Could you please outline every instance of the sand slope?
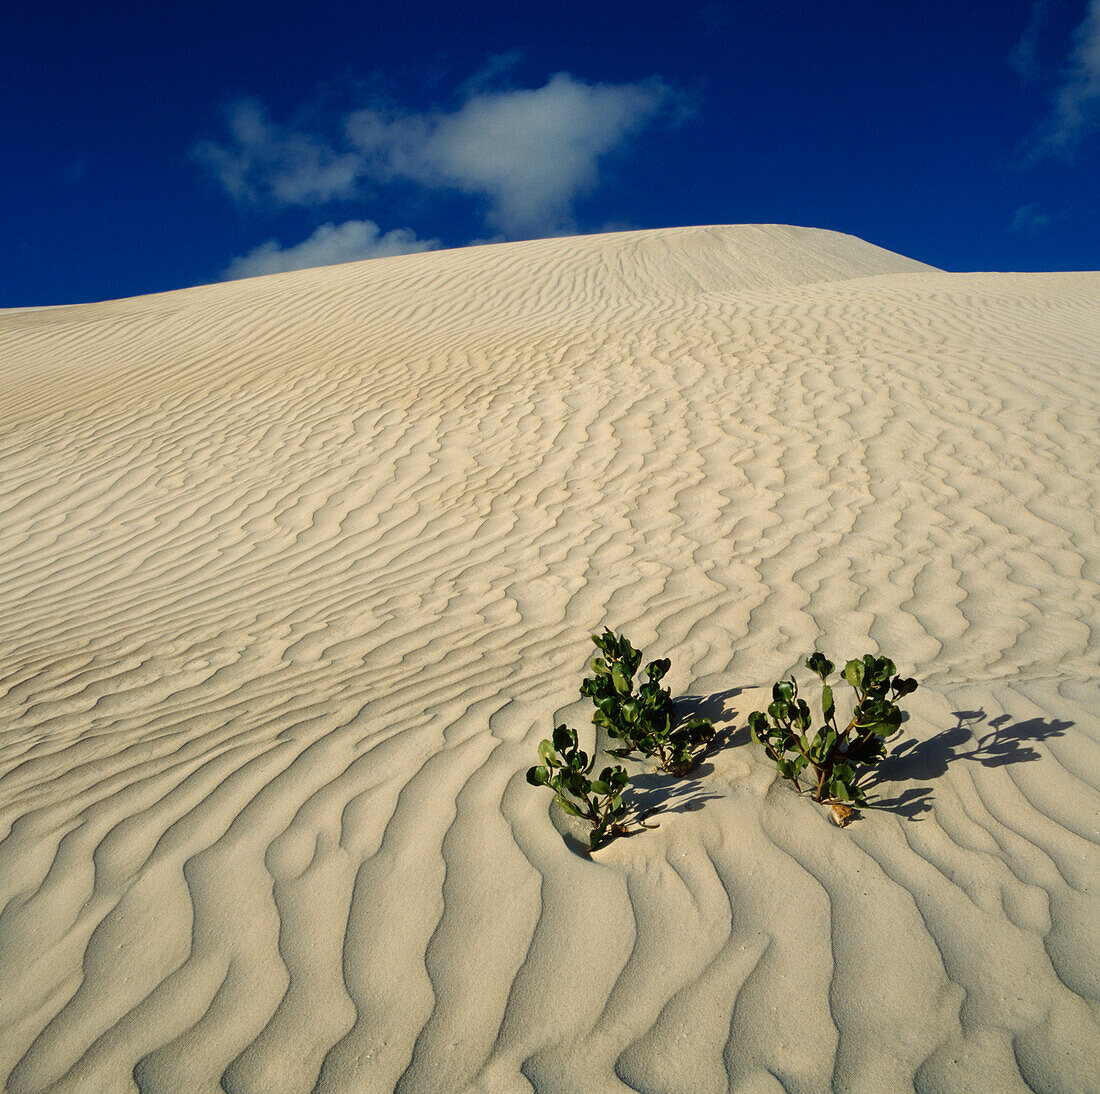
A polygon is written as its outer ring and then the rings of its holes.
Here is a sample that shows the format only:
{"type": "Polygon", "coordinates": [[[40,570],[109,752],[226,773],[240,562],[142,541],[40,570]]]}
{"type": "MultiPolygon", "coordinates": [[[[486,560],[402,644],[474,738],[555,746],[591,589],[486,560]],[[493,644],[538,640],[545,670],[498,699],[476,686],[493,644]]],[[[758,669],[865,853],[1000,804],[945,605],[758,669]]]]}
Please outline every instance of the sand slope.
{"type": "Polygon", "coordinates": [[[378,260],[115,302],[0,314],[0,1070],[10,1092],[659,1092],[663,1093],[1100,1091],[1100,274],[945,274],[835,232],[741,225],[561,239],[378,260]],[[644,774],[635,800],[664,808],[660,827],[587,856],[524,772],[555,718],[594,734],[577,690],[594,631],[608,624],[674,665],[668,683],[710,712],[733,739],[686,782],[644,774]],[[885,804],[845,830],[780,784],[743,729],[769,684],[813,650],[839,658],[880,650],[922,682],[878,793],[885,804]]]}

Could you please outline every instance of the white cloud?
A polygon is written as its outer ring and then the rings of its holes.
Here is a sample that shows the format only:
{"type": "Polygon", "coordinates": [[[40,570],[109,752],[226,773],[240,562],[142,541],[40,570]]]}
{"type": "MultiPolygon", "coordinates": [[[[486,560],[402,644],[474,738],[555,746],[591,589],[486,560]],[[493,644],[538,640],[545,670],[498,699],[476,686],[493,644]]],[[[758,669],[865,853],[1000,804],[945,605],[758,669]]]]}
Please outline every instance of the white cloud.
{"type": "Polygon", "coordinates": [[[679,103],[679,97],[659,79],[624,85],[590,85],[561,72],[540,89],[481,92],[470,96],[456,112],[389,117],[374,109],[358,111],[345,120],[349,140],[363,155],[369,173],[381,178],[407,178],[431,188],[451,187],[489,199],[488,223],[512,235],[561,230],[570,225],[572,202],[598,184],[600,158],[619,148],[663,112],[679,103]]]}
{"type": "Polygon", "coordinates": [[[281,205],[313,205],[353,196],[360,171],[360,158],[353,152],[337,152],[318,136],[286,130],[267,121],[262,105],[254,100],[242,100],[227,110],[227,120],[232,140],[227,146],[208,141],[200,142],[193,150],[193,158],[206,167],[232,197],[252,201],[270,200],[281,205]]]}
{"type": "Polygon", "coordinates": [[[307,240],[283,249],[276,240],[268,240],[245,255],[233,258],[224,274],[225,279],[243,278],[359,260],[422,252],[439,246],[439,240],[418,240],[413,232],[407,229],[396,229],[381,235],[378,225],[370,221],[350,220],[338,225],[328,223],[321,225],[307,240]]]}
{"type": "Polygon", "coordinates": [[[1081,140],[1100,123],[1100,0],[1090,0],[1085,18],[1074,33],[1074,46],[1064,78],[1056,95],[1052,112],[1040,130],[1035,156],[1054,155],[1070,158],[1081,140]]]}
{"type": "Polygon", "coordinates": [[[315,206],[359,196],[363,182],[414,184],[427,190],[454,189],[485,199],[487,225],[512,237],[570,229],[574,201],[600,184],[601,162],[659,119],[685,114],[687,99],[658,78],[620,85],[589,84],[566,73],[555,74],[542,88],[492,90],[487,85],[515,63],[515,55],[503,55],[465,85],[462,103],[453,111],[437,109],[421,113],[365,108],[342,118],[342,143],[270,123],[256,101],[238,102],[229,113],[230,140],[223,144],[206,140],[195,148],[194,155],[232,196],[244,200],[315,206]]]}

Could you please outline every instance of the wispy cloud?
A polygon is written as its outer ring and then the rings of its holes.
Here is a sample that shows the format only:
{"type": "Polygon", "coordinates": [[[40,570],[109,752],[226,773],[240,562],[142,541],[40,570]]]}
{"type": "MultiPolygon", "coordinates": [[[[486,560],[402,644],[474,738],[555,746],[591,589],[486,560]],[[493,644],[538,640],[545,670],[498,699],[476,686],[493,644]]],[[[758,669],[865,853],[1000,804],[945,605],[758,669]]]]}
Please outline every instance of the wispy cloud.
{"type": "MultiPolygon", "coordinates": [[[[1055,94],[1052,111],[1037,131],[1031,158],[1035,160],[1051,156],[1071,160],[1082,140],[1100,125],[1100,0],[1090,0],[1084,19],[1074,32],[1074,43],[1055,94]]],[[[1017,52],[1021,64],[1034,64],[1034,48],[1026,31],[1017,52]]],[[[1032,26],[1038,16],[1033,12],[1032,26]]]]}
{"type": "Polygon", "coordinates": [[[1050,225],[1052,217],[1039,211],[1034,204],[1027,204],[1016,210],[1012,221],[1007,230],[1012,234],[1034,234],[1050,225]]]}
{"type": "Polygon", "coordinates": [[[225,279],[243,278],[359,260],[422,252],[440,246],[439,240],[419,240],[409,229],[396,229],[383,234],[373,221],[350,220],[338,225],[329,222],[322,225],[307,239],[296,245],[284,248],[274,239],[266,241],[245,255],[234,258],[223,275],[225,279]]]}
{"type": "Polygon", "coordinates": [[[1041,41],[1050,21],[1051,11],[1058,0],[1034,0],[1027,25],[1018,43],[1008,58],[1008,62],[1025,80],[1037,77],[1040,71],[1039,54],[1041,41]]]}
{"type": "Polygon", "coordinates": [[[493,90],[489,85],[516,62],[514,55],[504,55],[466,84],[457,109],[414,112],[368,105],[341,118],[339,140],[273,124],[253,99],[238,103],[228,113],[230,140],[220,143],[207,140],[195,148],[194,155],[231,196],[245,201],[317,207],[362,196],[363,185],[412,184],[425,191],[456,190],[482,199],[486,226],[512,237],[568,230],[572,225],[574,202],[600,184],[602,163],[659,120],[677,120],[691,110],[687,98],[657,78],[626,84],[589,83],[565,73],[554,74],[542,88],[493,90]]]}
{"type": "Polygon", "coordinates": [[[198,143],[192,151],[193,158],[207,169],[231,197],[251,202],[269,201],[284,205],[313,205],[353,197],[361,167],[360,157],[351,152],[337,152],[320,136],[285,129],[268,121],[262,104],[253,99],[237,101],[227,111],[226,119],[231,140],[223,145],[209,140],[198,143]]]}

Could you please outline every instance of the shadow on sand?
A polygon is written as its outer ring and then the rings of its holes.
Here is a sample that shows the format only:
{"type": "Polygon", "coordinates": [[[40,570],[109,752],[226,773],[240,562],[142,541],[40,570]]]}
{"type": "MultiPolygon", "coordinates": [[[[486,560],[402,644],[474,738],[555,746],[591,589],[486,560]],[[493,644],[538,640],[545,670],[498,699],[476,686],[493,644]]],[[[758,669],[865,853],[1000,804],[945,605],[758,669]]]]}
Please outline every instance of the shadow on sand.
{"type": "MultiPolygon", "coordinates": [[[[708,801],[721,797],[699,781],[715,771],[707,757],[731,746],[747,743],[750,738],[747,726],[736,730],[734,718],[738,712],[728,702],[749,688],[734,687],[708,696],[682,696],[675,700],[676,717],[679,723],[695,717],[709,718],[716,728],[716,735],[688,776],[675,776],[653,767],[652,761],[645,761],[645,769],[631,775],[629,788],[623,797],[629,811],[623,822],[633,825],[647,824],[652,828],[660,816],[698,810],[708,801]]],[[[589,853],[587,842],[571,829],[570,823],[563,818],[558,827],[566,843],[574,853],[587,857],[589,853]]],[[[637,827],[616,839],[628,839],[645,831],[646,827],[637,827]]],[[[619,744],[604,737],[598,744],[604,751],[619,744]]],[[[612,757],[607,763],[617,762],[612,757]]],[[[601,759],[597,767],[604,765],[601,759]]]]}
{"type": "Polygon", "coordinates": [[[720,797],[698,782],[715,771],[707,758],[726,748],[748,742],[749,736],[747,726],[737,729],[734,720],[737,710],[728,702],[747,689],[734,687],[708,696],[685,696],[675,699],[677,721],[683,722],[696,717],[708,718],[715,726],[717,733],[687,777],[678,777],[651,767],[631,777],[629,803],[634,817],[643,820],[664,814],[691,811],[701,808],[705,801],[720,797]]]}
{"type": "MultiPolygon", "coordinates": [[[[984,710],[952,711],[956,724],[923,741],[902,740],[877,767],[868,789],[887,782],[926,781],[942,777],[950,763],[962,760],[976,762],[988,768],[1038,760],[1042,754],[1031,744],[1063,735],[1074,723],[1066,720],[1034,718],[1012,723],[1009,715],[1002,714],[988,720],[984,710]],[[988,732],[977,736],[984,724],[990,727],[988,732]]],[[[928,786],[908,787],[896,797],[876,800],[875,807],[913,819],[931,808],[932,788],[928,786]]]]}
{"type": "MultiPolygon", "coordinates": [[[[928,782],[944,775],[950,763],[969,760],[991,768],[1041,759],[1041,754],[1033,745],[1062,735],[1075,723],[1066,720],[1035,718],[1014,722],[1005,713],[989,719],[983,709],[952,711],[956,724],[925,740],[902,739],[870,775],[865,790],[902,782],[928,782]],[[978,736],[984,726],[989,730],[978,736]]],[[[681,721],[696,717],[707,717],[716,725],[716,736],[687,777],[677,777],[650,766],[632,776],[624,800],[629,807],[628,824],[651,823],[663,815],[698,810],[708,801],[719,797],[701,781],[715,770],[708,758],[726,748],[748,744],[751,738],[747,725],[737,728],[739,711],[729,702],[744,692],[758,689],[754,686],[732,688],[706,696],[683,696],[675,701],[677,716],[681,721]]],[[[911,786],[892,797],[873,798],[869,805],[913,820],[932,809],[932,786],[911,786]]],[[[567,844],[576,853],[588,857],[588,845],[563,825],[559,828],[567,844]]],[[[637,827],[620,839],[639,834],[646,828],[637,827]]]]}

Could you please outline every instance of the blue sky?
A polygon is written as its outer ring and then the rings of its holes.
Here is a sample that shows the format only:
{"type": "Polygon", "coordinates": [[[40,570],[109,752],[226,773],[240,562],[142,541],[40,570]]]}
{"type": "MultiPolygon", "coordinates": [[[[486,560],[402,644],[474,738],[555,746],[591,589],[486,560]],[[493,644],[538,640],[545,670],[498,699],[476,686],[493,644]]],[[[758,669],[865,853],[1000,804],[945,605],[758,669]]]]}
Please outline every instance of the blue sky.
{"type": "Polygon", "coordinates": [[[13,1],[0,42],[4,92],[0,221],[0,306],[44,305],[116,298],[306,265],[504,239],[689,224],[779,222],[840,230],[948,270],[1100,269],[1100,0],[895,0],[709,0],[695,4],[562,0],[550,5],[471,0],[462,3],[110,2],[13,1]]]}

